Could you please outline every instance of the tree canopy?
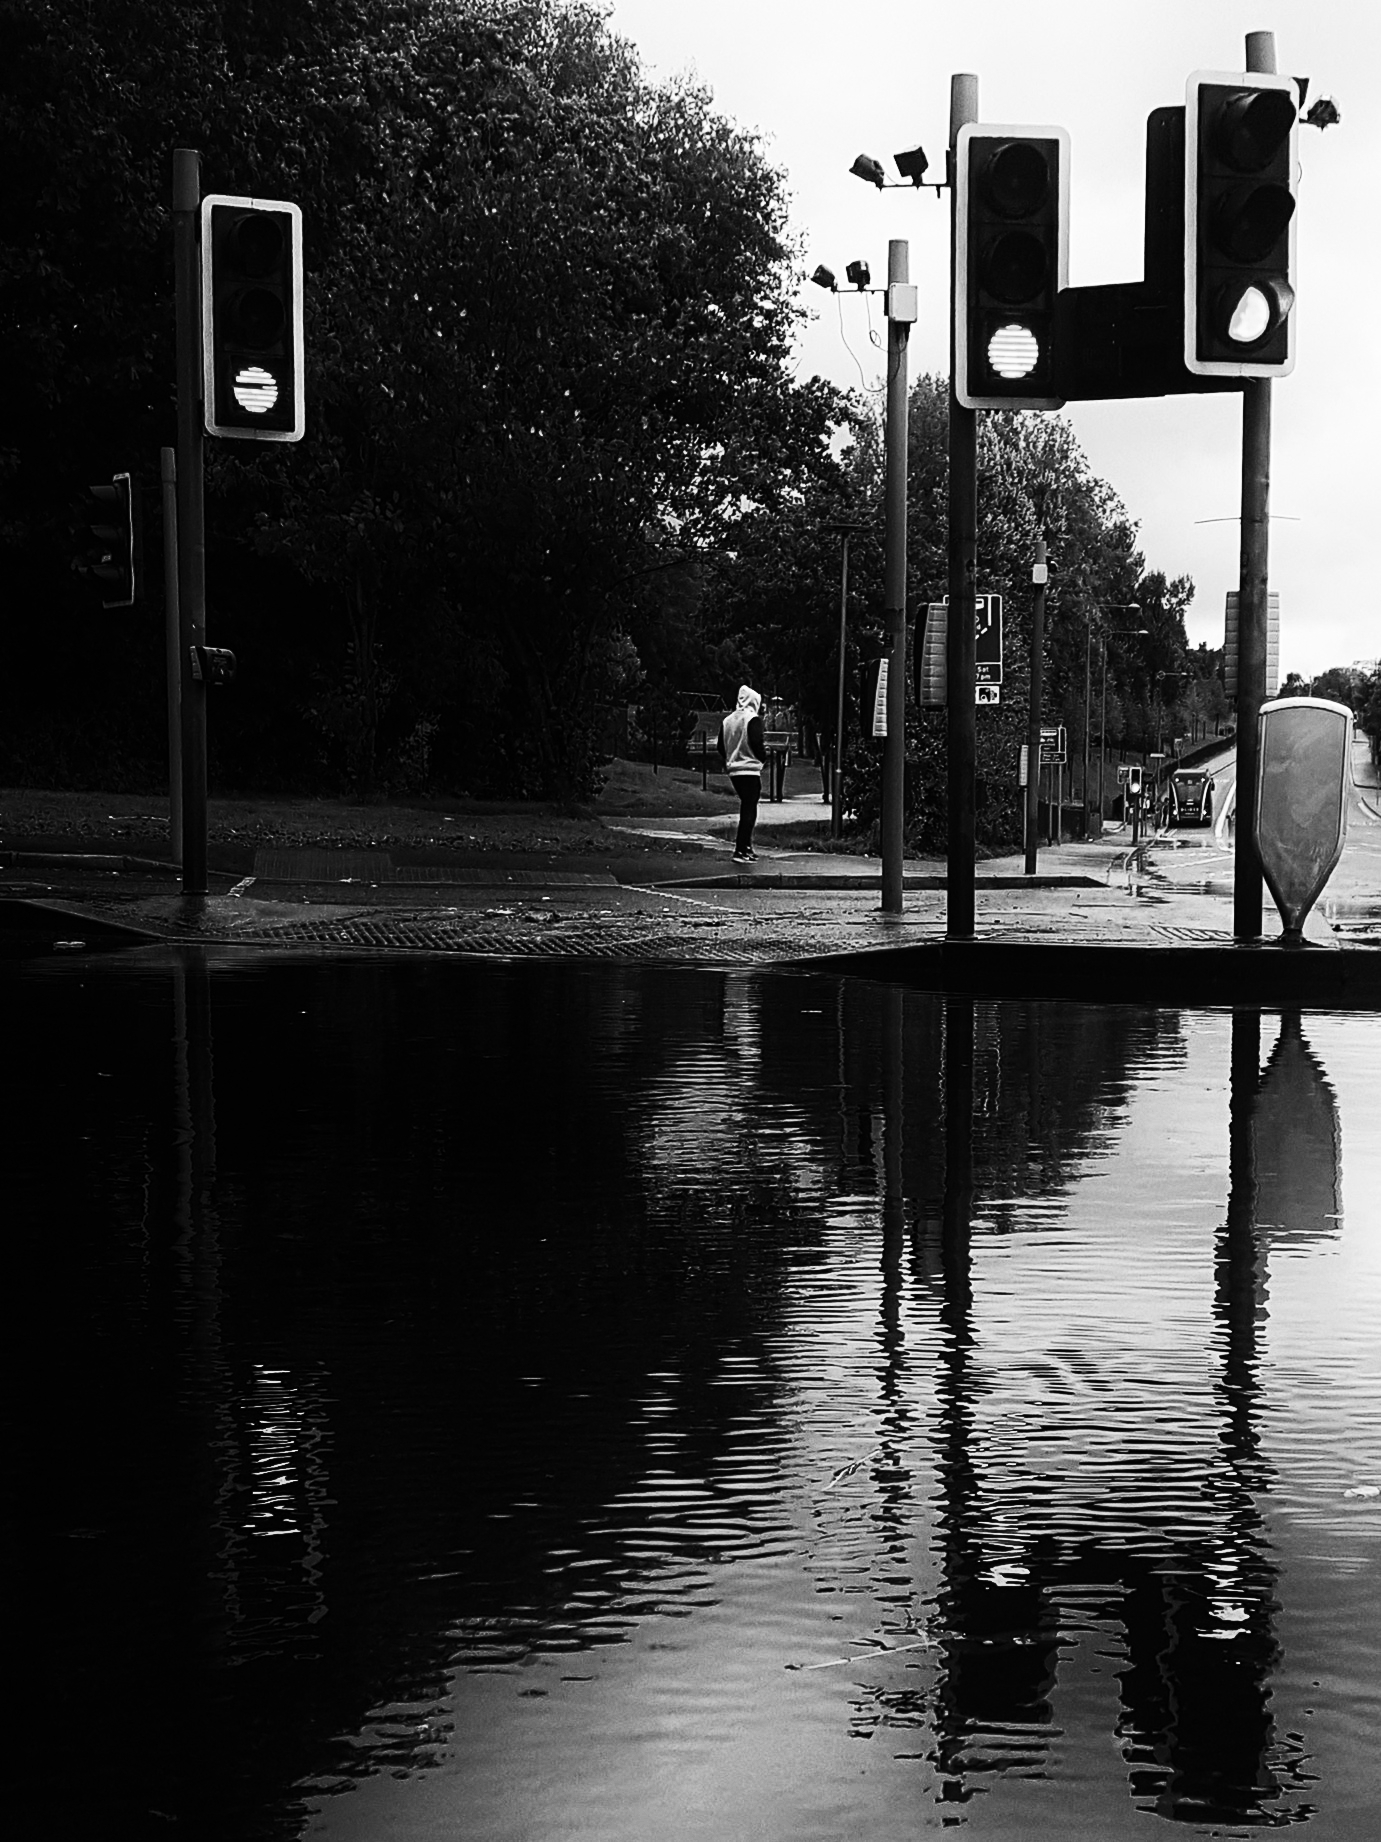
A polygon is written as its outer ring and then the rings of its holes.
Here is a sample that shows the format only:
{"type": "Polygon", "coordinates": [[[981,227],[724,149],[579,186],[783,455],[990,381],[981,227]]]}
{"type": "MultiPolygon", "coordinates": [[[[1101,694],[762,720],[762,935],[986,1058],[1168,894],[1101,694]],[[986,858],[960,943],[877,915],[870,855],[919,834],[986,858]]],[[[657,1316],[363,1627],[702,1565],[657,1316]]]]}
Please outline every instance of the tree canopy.
{"type": "MultiPolygon", "coordinates": [[[[200,148],[204,189],[297,200],[305,213],[309,434],[297,448],[207,444],[208,598],[213,639],[240,652],[242,677],[212,727],[223,771],[242,782],[348,774],[360,791],[433,773],[476,792],[580,792],[591,785],[601,707],[643,685],[641,653],[665,640],[664,566],[722,550],[749,510],[768,515],[823,469],[841,407],[829,387],[791,377],[796,285],[781,176],[694,84],[653,85],[595,8],[571,0],[195,0],[163,10],[132,0],[0,0],[0,141],[11,178],[0,218],[0,334],[11,382],[0,539],[26,605],[60,617],[25,629],[25,681],[54,681],[53,630],[81,634],[84,665],[68,659],[60,699],[13,692],[7,719],[8,774],[155,776],[161,721],[156,589],[138,620],[102,618],[67,571],[74,506],[85,483],[128,468],[153,506],[159,446],[173,442],[170,162],[175,145],[200,148]]],[[[154,521],[145,577],[158,582],[154,521]]]]}

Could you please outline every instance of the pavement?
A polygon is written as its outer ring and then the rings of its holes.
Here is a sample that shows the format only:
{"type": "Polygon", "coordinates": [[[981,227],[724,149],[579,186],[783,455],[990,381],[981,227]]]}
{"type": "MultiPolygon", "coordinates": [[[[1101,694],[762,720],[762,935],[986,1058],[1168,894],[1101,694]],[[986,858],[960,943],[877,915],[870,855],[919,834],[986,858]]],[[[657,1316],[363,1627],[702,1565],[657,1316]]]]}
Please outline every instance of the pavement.
{"type": "MultiPolygon", "coordinates": [[[[606,850],[574,856],[491,850],[484,860],[413,861],[426,851],[269,843],[245,850],[231,867],[213,869],[206,897],[183,897],[177,873],[150,841],[135,851],[86,835],[73,850],[58,840],[0,836],[0,953],[12,960],[123,949],[147,953],[195,944],[216,955],[433,952],[489,959],[556,957],[827,970],[945,990],[1164,1002],[1381,1005],[1381,908],[1366,888],[1325,898],[1307,920],[1305,947],[1285,950],[1268,894],[1263,941],[1239,944],[1233,937],[1233,853],[1216,832],[1158,835],[1134,847],[1127,831],[1110,830],[1100,840],[1040,848],[1033,877],[1018,855],[976,865],[973,939],[949,936],[944,862],[907,859],[901,916],[880,911],[881,865],[877,858],[802,847],[826,838],[828,810],[816,796],[802,795],[760,807],[756,865],[736,868],[725,814],[608,819],[606,850]]],[[[1369,793],[1381,847],[1381,790],[1369,793]]]]}

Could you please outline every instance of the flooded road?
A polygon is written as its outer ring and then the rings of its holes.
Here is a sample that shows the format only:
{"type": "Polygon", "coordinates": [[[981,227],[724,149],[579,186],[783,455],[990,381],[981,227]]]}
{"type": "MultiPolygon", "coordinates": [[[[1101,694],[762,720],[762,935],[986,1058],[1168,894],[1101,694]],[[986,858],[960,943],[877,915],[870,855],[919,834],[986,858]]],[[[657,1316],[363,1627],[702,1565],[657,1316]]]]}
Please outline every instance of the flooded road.
{"type": "Polygon", "coordinates": [[[899,1838],[953,1826],[980,1838],[1119,1837],[1166,1818],[1203,1837],[1289,1824],[1348,1841],[1373,1835],[1381,1637],[1381,1021],[1365,1014],[1228,1013],[947,999],[820,977],[607,965],[221,959],[188,953],[7,968],[8,1038],[24,1084],[6,1116],[8,1219],[18,1231],[11,1381],[25,1790],[82,1834],[493,1842],[899,1838]]]}

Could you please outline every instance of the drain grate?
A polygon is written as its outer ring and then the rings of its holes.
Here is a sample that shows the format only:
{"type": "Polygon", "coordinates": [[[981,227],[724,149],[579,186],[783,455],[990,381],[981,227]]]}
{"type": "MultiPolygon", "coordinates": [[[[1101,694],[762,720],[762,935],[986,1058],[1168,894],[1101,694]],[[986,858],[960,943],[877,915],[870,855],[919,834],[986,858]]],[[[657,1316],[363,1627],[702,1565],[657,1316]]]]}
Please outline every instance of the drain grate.
{"type": "Polygon", "coordinates": [[[1156,924],[1153,929],[1156,934],[1174,942],[1197,944],[1234,945],[1234,935],[1223,930],[1204,929],[1163,924],[1156,924]]]}
{"type": "Polygon", "coordinates": [[[509,886],[566,887],[618,887],[617,877],[605,872],[571,872],[557,869],[537,871],[505,871],[502,867],[490,868],[401,865],[393,867],[391,879],[394,883],[417,884],[432,886],[505,887],[509,886]]]}
{"type": "Polygon", "coordinates": [[[292,923],[262,930],[256,937],[264,942],[313,944],[343,947],[405,948],[443,951],[490,957],[580,957],[693,960],[700,962],[749,963],[800,955],[801,943],[735,943],[733,947],[706,946],[702,936],[688,937],[676,932],[622,926],[562,927],[540,932],[523,932],[427,918],[370,917],[354,921],[292,923]]]}

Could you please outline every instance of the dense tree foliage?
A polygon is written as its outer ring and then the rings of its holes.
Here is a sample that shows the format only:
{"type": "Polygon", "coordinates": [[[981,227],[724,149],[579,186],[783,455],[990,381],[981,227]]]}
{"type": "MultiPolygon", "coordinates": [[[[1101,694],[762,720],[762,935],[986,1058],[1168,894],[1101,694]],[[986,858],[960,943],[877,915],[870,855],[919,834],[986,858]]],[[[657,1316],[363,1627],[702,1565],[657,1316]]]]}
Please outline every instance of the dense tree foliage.
{"type": "Polygon", "coordinates": [[[243,784],[350,778],[359,790],[433,779],[478,792],[574,792],[590,787],[602,705],[645,689],[644,656],[684,671],[686,592],[668,592],[675,572],[725,548],[744,518],[798,503],[803,483],[832,471],[827,442],[840,410],[825,385],[794,383],[788,362],[796,305],[781,177],[694,86],[649,84],[630,49],[580,0],[190,0],[172,9],[126,0],[0,0],[0,140],[9,179],[0,213],[0,334],[9,384],[0,541],[24,618],[6,687],[4,776],[157,780],[162,722],[158,526],[149,518],[148,598],[134,617],[102,615],[67,569],[75,507],[86,483],[128,468],[154,510],[159,446],[173,442],[170,158],[177,144],[200,148],[204,189],[297,199],[306,218],[309,431],[297,448],[209,444],[207,498],[210,637],[240,653],[242,674],[212,722],[221,774],[243,784]]]}

